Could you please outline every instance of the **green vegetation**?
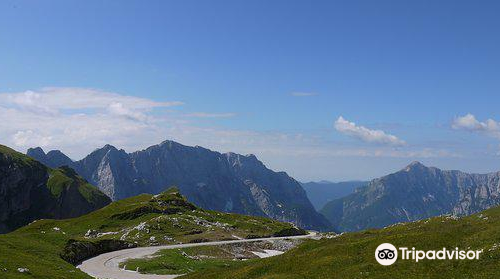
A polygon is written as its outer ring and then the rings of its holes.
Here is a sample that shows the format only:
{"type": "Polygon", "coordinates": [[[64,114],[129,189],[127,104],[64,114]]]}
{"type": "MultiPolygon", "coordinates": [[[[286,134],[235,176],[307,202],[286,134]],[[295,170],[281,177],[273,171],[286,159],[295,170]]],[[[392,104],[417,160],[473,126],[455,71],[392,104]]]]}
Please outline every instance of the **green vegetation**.
{"type": "Polygon", "coordinates": [[[0,233],[6,233],[21,227],[35,220],[43,218],[52,218],[59,219],[79,216],[103,207],[111,202],[109,198],[81,177],[77,175],[75,171],[67,167],[63,167],[56,169],[49,168],[25,155],[0,145],[0,159],[1,187],[0,202],[3,211],[0,215],[0,233]]]}
{"type": "Polygon", "coordinates": [[[47,186],[51,192],[53,196],[59,198],[64,189],[70,187],[73,181],[72,179],[67,176],[59,169],[49,170],[50,175],[48,180],[47,182],[47,186]]]}
{"type": "Polygon", "coordinates": [[[6,156],[16,162],[22,164],[32,165],[34,164],[41,165],[40,163],[33,159],[6,146],[0,144],[0,155],[6,156]]]}
{"type": "Polygon", "coordinates": [[[72,169],[68,167],[64,166],[57,169],[49,169],[49,178],[47,182],[47,186],[55,197],[59,198],[61,193],[65,190],[67,190],[72,186],[76,186],[79,192],[83,197],[86,201],[92,204],[96,204],[105,199],[108,199],[106,195],[100,191],[94,186],[90,184],[84,179],[80,176],[72,169]]]}
{"type": "Polygon", "coordinates": [[[296,248],[282,255],[257,261],[243,262],[227,268],[212,268],[187,275],[185,279],[224,278],[236,279],[241,278],[287,278],[434,278],[500,278],[500,208],[496,207],[485,211],[481,213],[459,219],[448,216],[443,216],[412,223],[399,224],[383,229],[343,234],[331,239],[325,239],[317,241],[309,240],[296,248]],[[380,266],[373,257],[377,245],[388,242],[398,247],[414,247],[420,250],[437,250],[446,247],[450,249],[483,250],[479,260],[422,260],[417,263],[399,258],[397,262],[390,266],[380,266]]]}
{"type": "Polygon", "coordinates": [[[200,247],[195,247],[180,249],[173,249],[163,250],[153,256],[155,258],[141,259],[134,259],[122,264],[123,267],[129,270],[138,271],[142,273],[157,274],[186,274],[195,271],[202,271],[212,267],[226,268],[237,264],[237,261],[233,261],[233,255],[220,248],[220,246],[198,246],[200,247]]]}
{"type": "MultiPolygon", "coordinates": [[[[142,246],[230,239],[234,239],[233,235],[240,237],[258,236],[271,236],[280,234],[284,231],[301,233],[301,230],[293,230],[291,224],[279,222],[264,218],[222,213],[200,209],[187,202],[185,198],[175,188],[156,196],[146,194],[118,201],[91,213],[74,219],[58,220],[39,220],[8,234],[0,235],[0,278],[76,278],[90,278],[68,262],[77,262],[82,254],[89,256],[120,248],[122,244],[142,246]],[[29,272],[20,273],[17,268],[28,268],[29,272]]],[[[60,184],[64,184],[63,178],[60,184]]]]}

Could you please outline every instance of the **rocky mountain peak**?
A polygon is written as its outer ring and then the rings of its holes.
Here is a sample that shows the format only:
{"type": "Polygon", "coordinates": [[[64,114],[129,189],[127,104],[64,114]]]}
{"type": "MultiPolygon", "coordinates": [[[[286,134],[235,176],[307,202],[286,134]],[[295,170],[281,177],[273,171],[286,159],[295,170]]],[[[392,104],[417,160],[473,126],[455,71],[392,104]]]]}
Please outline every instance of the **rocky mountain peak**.
{"type": "Polygon", "coordinates": [[[242,155],[234,153],[223,154],[201,147],[186,146],[171,140],[167,140],[137,152],[127,153],[110,145],[96,150],[80,161],[73,162],[71,166],[80,175],[96,186],[113,199],[116,200],[144,193],[158,194],[165,190],[167,185],[177,185],[180,192],[196,205],[207,209],[244,214],[270,217],[276,220],[292,222],[301,227],[325,230],[330,224],[326,219],[315,211],[299,183],[284,173],[276,172],[269,169],[253,155],[242,155]]]}
{"type": "Polygon", "coordinates": [[[86,157],[85,159],[90,158],[94,158],[100,160],[104,157],[107,156],[112,156],[120,152],[126,153],[125,152],[124,150],[119,150],[115,147],[113,145],[107,144],[101,148],[99,148],[95,150],[86,157]]]}
{"type": "Polygon", "coordinates": [[[100,149],[103,150],[107,152],[112,151],[118,151],[118,149],[112,145],[108,144],[107,144],[100,149]]]}
{"type": "Polygon", "coordinates": [[[35,147],[37,148],[32,148],[28,149],[26,155],[46,165],[47,166],[54,168],[65,165],[71,165],[72,161],[71,159],[58,150],[53,150],[46,153],[44,151],[41,147],[35,147]]]}
{"type": "Polygon", "coordinates": [[[412,162],[404,168],[404,171],[408,171],[406,172],[417,170],[421,170],[429,168],[420,162],[418,161],[414,161],[412,162]]]}
{"type": "Polygon", "coordinates": [[[44,157],[46,154],[42,148],[40,147],[36,147],[34,148],[29,148],[27,151],[27,155],[31,157],[44,157]]]}
{"type": "Polygon", "coordinates": [[[500,173],[480,174],[471,174],[459,171],[442,170],[434,167],[427,167],[419,162],[413,162],[400,171],[371,181],[367,187],[361,188],[349,196],[330,202],[322,209],[322,213],[341,231],[352,231],[370,228],[378,228],[400,222],[413,221],[444,214],[463,215],[468,215],[500,204],[500,173]]]}
{"type": "Polygon", "coordinates": [[[151,147],[155,147],[159,146],[159,147],[171,149],[175,148],[179,148],[188,147],[177,142],[170,140],[166,140],[162,142],[158,145],[154,146],[151,147]]]}

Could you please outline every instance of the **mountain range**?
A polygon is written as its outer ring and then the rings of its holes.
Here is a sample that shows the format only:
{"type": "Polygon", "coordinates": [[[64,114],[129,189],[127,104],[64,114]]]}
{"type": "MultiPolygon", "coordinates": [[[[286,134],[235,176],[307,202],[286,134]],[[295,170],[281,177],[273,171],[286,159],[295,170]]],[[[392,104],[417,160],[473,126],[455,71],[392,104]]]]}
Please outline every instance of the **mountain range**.
{"type": "Polygon", "coordinates": [[[71,168],[65,167],[54,169],[48,167],[30,158],[7,147],[0,145],[0,233],[8,232],[27,224],[32,221],[44,218],[58,219],[76,217],[90,212],[109,204],[111,200],[96,188],[75,173],[71,168]]]}
{"type": "Polygon", "coordinates": [[[219,211],[269,217],[276,220],[292,222],[298,226],[307,229],[328,230],[331,226],[327,219],[315,211],[300,183],[283,172],[275,172],[269,169],[253,155],[243,155],[232,153],[219,153],[199,146],[191,147],[172,141],[165,141],[160,144],[152,146],[144,150],[129,153],[109,145],[96,150],[81,160],[75,162],[59,151],[44,152],[41,148],[28,149],[27,155],[51,167],[69,166],[112,199],[118,200],[144,193],[157,194],[174,185],[179,187],[181,193],[187,197],[189,201],[203,208],[219,211]]]}
{"type": "Polygon", "coordinates": [[[381,228],[395,223],[413,221],[444,214],[451,214],[457,216],[469,215],[500,204],[500,172],[485,174],[471,174],[455,170],[443,170],[433,167],[428,167],[418,162],[414,162],[398,172],[371,181],[367,186],[357,189],[355,193],[330,202],[323,207],[321,213],[328,218],[338,231],[354,231],[372,228],[381,228]]]}

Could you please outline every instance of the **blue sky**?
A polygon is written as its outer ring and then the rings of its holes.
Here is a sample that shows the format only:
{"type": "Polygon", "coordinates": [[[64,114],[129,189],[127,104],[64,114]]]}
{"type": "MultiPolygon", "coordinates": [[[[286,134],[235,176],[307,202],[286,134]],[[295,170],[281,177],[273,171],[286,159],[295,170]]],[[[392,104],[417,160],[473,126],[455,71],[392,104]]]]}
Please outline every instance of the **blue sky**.
{"type": "Polygon", "coordinates": [[[22,151],[33,145],[59,149],[76,159],[108,142],[129,151],[140,149],[167,139],[173,139],[189,145],[200,145],[224,152],[254,153],[273,169],[286,171],[299,180],[321,180],[369,179],[394,171],[415,160],[443,168],[479,172],[500,170],[500,111],[500,71],[499,2],[492,1],[301,1],[1,1],[0,6],[0,116],[8,120],[0,124],[0,142],[22,151]]]}

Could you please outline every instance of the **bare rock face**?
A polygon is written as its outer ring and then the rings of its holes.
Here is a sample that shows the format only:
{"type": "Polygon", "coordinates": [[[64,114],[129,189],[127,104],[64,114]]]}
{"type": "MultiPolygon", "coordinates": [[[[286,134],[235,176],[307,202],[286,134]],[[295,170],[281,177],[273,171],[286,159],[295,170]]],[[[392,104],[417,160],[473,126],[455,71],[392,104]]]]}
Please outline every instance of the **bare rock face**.
{"type": "Polygon", "coordinates": [[[91,212],[108,204],[112,201],[93,186],[77,175],[75,171],[67,167],[63,167],[59,169],[51,169],[29,157],[4,146],[0,145],[0,233],[5,233],[27,224],[32,221],[43,218],[53,218],[58,219],[76,217],[91,212]]]}
{"type": "Polygon", "coordinates": [[[166,141],[141,151],[129,153],[109,145],[95,151],[79,161],[70,164],[78,173],[100,189],[114,200],[121,199],[143,193],[158,194],[173,185],[178,186],[182,194],[198,206],[208,209],[220,211],[260,216],[267,216],[277,220],[293,222],[298,226],[306,228],[325,230],[329,228],[329,222],[322,216],[315,211],[300,184],[283,172],[275,172],[267,168],[253,155],[242,155],[231,153],[222,154],[198,146],[194,147],[185,146],[172,141],[166,141]]]}
{"type": "Polygon", "coordinates": [[[444,214],[451,214],[459,216],[472,214],[500,204],[500,172],[487,174],[470,174],[458,171],[446,171],[431,167],[427,167],[418,162],[414,162],[401,171],[373,180],[365,187],[358,189],[357,192],[346,197],[328,203],[321,211],[340,231],[354,231],[369,228],[378,228],[400,222],[413,221],[444,214]]]}

